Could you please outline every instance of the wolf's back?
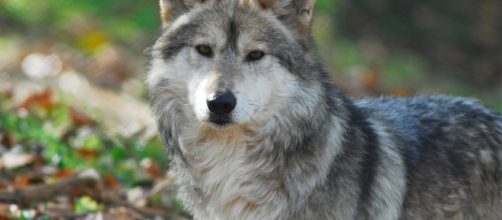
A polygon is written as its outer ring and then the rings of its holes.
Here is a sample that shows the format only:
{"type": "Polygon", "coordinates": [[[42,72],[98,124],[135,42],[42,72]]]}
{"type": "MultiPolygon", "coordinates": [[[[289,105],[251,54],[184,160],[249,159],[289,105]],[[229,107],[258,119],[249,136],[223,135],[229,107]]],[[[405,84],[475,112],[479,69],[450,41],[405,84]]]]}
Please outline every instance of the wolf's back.
{"type": "Polygon", "coordinates": [[[361,100],[356,102],[358,106],[372,118],[385,124],[390,133],[395,134],[394,138],[403,156],[406,167],[407,186],[402,214],[408,219],[413,219],[429,212],[432,218],[450,218],[461,217],[465,219],[502,219],[502,116],[480,105],[476,100],[444,96],[421,96],[412,98],[382,98],[361,100]]]}

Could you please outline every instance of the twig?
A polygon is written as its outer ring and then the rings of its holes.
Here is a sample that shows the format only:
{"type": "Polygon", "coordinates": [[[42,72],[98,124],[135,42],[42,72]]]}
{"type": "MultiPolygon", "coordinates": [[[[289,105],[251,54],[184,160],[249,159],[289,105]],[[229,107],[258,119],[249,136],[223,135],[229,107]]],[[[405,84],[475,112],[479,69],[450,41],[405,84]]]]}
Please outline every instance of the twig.
{"type": "Polygon", "coordinates": [[[93,169],[87,169],[60,180],[52,184],[48,184],[19,188],[12,191],[8,191],[0,192],[0,203],[6,203],[17,204],[23,207],[25,207],[38,202],[50,200],[50,199],[60,195],[71,194],[76,189],[88,189],[84,191],[92,197],[99,197],[99,193],[103,187],[102,179],[97,171],[93,169]]]}
{"type": "Polygon", "coordinates": [[[105,190],[103,179],[95,169],[87,169],[60,180],[51,184],[40,185],[16,189],[13,191],[8,191],[0,192],[0,203],[16,204],[22,207],[27,207],[34,204],[49,200],[60,195],[73,195],[77,191],[89,196],[94,199],[110,207],[123,207],[130,210],[140,216],[142,216],[142,219],[147,218],[151,219],[160,216],[170,219],[185,219],[170,209],[155,211],[146,209],[132,205],[125,199],[119,196],[116,192],[105,190]]]}
{"type": "Polygon", "coordinates": [[[163,217],[167,219],[186,219],[171,209],[166,207],[162,207],[162,210],[157,211],[151,210],[146,209],[141,207],[138,207],[130,203],[125,200],[120,198],[119,196],[112,192],[107,192],[102,196],[103,202],[109,206],[120,207],[122,207],[127,208],[135,213],[140,215],[149,219],[152,219],[159,216],[163,217]]]}

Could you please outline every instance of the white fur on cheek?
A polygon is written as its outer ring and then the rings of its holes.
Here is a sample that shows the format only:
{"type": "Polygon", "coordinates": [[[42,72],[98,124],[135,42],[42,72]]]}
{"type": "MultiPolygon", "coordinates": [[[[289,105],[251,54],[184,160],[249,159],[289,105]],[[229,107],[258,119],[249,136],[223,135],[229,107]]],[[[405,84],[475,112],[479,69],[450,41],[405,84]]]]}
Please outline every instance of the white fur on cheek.
{"type": "Polygon", "coordinates": [[[252,120],[257,121],[265,120],[280,109],[282,101],[286,100],[290,96],[293,86],[295,83],[295,77],[279,64],[278,59],[269,56],[267,59],[262,61],[253,68],[247,68],[242,72],[243,76],[243,79],[236,82],[234,92],[237,99],[237,105],[234,114],[234,121],[240,124],[248,122],[252,120]],[[276,86],[278,85],[286,85],[284,86],[276,86]]]}
{"type": "Polygon", "coordinates": [[[147,77],[147,83],[150,88],[156,87],[156,84],[166,79],[169,85],[163,85],[169,87],[169,92],[177,94],[178,103],[182,105],[184,109],[184,113],[191,119],[194,115],[199,120],[203,120],[207,115],[207,109],[205,101],[206,90],[212,79],[205,69],[209,68],[201,65],[205,61],[201,59],[197,54],[193,55],[193,49],[188,47],[181,50],[176,56],[169,60],[156,59],[152,63],[152,67],[147,77]]]}

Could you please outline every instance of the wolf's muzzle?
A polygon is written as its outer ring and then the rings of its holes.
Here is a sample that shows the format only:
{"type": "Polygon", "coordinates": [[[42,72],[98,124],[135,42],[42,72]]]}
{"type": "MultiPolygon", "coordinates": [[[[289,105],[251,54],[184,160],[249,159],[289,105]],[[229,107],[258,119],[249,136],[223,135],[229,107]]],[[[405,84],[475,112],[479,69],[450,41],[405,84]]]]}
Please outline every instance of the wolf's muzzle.
{"type": "Polygon", "coordinates": [[[230,114],[234,109],[237,103],[236,98],[232,92],[227,90],[222,92],[216,92],[208,96],[206,100],[207,105],[210,112],[210,121],[220,125],[225,124],[230,122],[230,114]]]}

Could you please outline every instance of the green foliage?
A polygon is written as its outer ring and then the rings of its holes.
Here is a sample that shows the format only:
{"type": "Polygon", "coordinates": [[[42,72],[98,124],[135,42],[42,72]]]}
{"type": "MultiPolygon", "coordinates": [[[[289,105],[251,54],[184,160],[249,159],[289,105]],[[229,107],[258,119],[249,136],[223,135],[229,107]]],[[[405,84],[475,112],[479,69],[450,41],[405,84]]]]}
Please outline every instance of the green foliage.
{"type": "Polygon", "coordinates": [[[19,219],[22,220],[30,220],[31,218],[31,213],[30,215],[29,211],[21,211],[19,219]]]}
{"type": "Polygon", "coordinates": [[[79,127],[72,124],[69,107],[57,102],[53,107],[46,109],[36,106],[25,109],[10,110],[5,108],[8,104],[8,99],[0,97],[0,131],[6,131],[22,146],[22,150],[26,152],[32,152],[40,149],[43,158],[47,163],[60,168],[80,169],[93,167],[104,173],[109,173],[127,185],[133,185],[137,181],[145,178],[144,173],[141,169],[140,162],[145,159],[151,159],[165,169],[168,163],[164,145],[156,138],[151,138],[144,140],[137,136],[129,137],[110,137],[100,125],[79,127]]]}
{"type": "Polygon", "coordinates": [[[339,0],[317,0],[316,5],[316,10],[324,12],[333,12],[335,9],[339,0]]]}
{"type": "Polygon", "coordinates": [[[337,67],[343,69],[350,67],[361,65],[363,65],[367,63],[357,47],[356,47],[355,43],[349,40],[339,40],[339,41],[336,47],[335,54],[335,62],[337,67]]]}
{"type": "Polygon", "coordinates": [[[99,25],[99,28],[109,35],[118,40],[123,40],[127,41],[128,38],[133,38],[145,31],[152,32],[159,27],[159,23],[158,14],[153,12],[157,12],[157,2],[151,1],[145,1],[140,4],[136,1],[132,0],[110,1],[87,0],[83,1],[77,0],[46,0],[42,1],[22,0],[4,0],[0,7],[0,14],[10,20],[17,22],[25,27],[47,26],[51,27],[52,31],[60,31],[70,25],[81,24],[82,22],[99,25]]]}
{"type": "Polygon", "coordinates": [[[408,86],[413,86],[413,83],[420,82],[424,81],[423,76],[424,68],[421,60],[417,57],[409,55],[407,56],[395,56],[385,62],[383,65],[382,73],[384,74],[385,80],[386,83],[392,85],[400,84],[408,86]]]}

